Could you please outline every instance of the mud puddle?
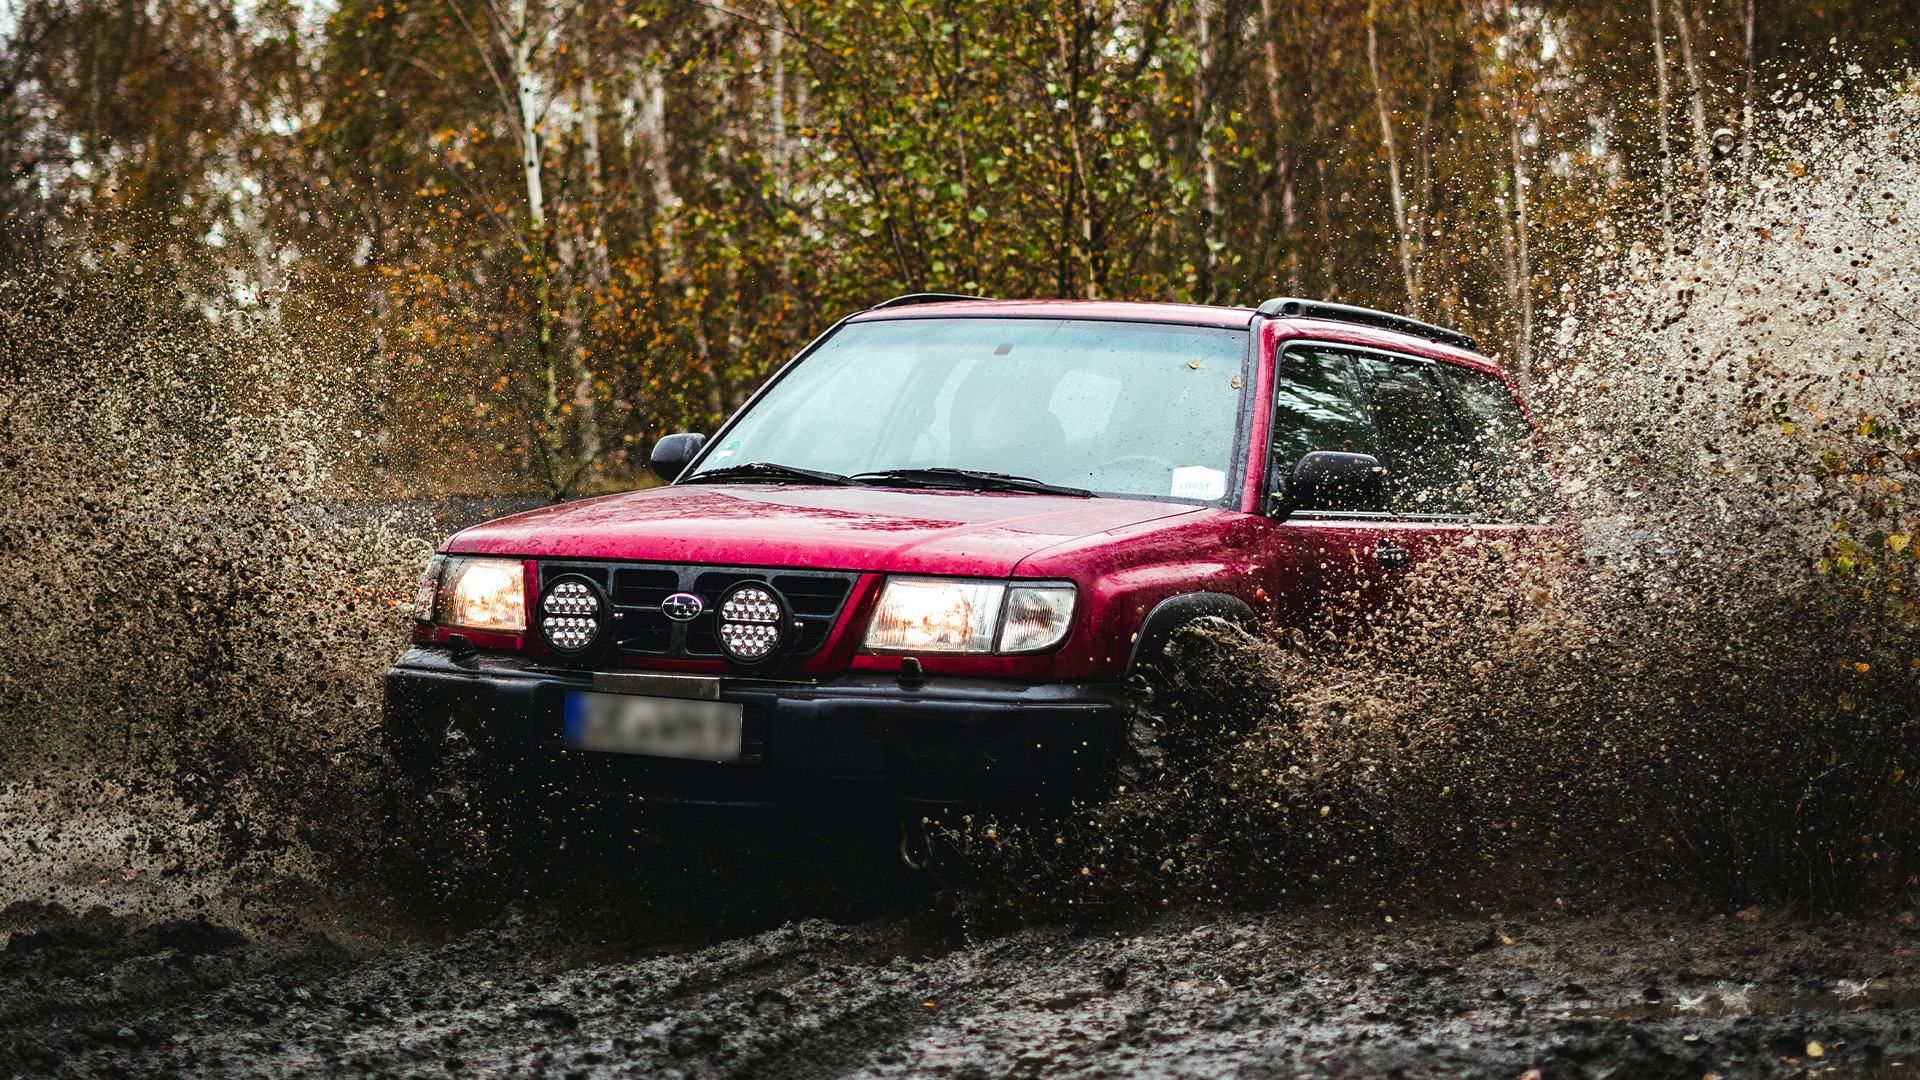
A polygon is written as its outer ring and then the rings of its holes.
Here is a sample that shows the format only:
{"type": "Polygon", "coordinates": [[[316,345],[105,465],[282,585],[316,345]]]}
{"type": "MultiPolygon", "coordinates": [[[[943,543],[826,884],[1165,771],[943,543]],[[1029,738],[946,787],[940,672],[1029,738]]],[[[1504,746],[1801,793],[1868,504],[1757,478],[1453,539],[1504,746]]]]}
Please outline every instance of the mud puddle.
{"type": "Polygon", "coordinates": [[[792,1076],[1508,1076],[1575,1077],[1906,1076],[1920,1067],[1920,971],[1911,963],[1915,926],[1882,916],[1811,922],[1638,912],[1380,918],[1313,910],[1212,917],[1178,913],[1145,920],[979,934],[924,915],[898,914],[847,924],[812,918],[710,943],[623,921],[617,908],[559,918],[519,909],[434,947],[357,954],[318,934],[253,947],[212,922],[174,921],[135,929],[110,917],[13,910],[12,917],[38,916],[38,929],[15,931],[0,962],[0,1074],[44,1076],[792,1076]]]}

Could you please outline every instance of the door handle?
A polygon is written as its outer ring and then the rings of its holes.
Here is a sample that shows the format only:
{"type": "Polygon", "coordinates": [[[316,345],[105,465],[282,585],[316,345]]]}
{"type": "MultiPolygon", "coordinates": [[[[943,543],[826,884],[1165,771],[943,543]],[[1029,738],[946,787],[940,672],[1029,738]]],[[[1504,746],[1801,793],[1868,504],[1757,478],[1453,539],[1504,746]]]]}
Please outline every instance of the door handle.
{"type": "Polygon", "coordinates": [[[1393,569],[1407,565],[1411,559],[1411,552],[1383,537],[1374,552],[1378,564],[1384,568],[1393,569]]]}

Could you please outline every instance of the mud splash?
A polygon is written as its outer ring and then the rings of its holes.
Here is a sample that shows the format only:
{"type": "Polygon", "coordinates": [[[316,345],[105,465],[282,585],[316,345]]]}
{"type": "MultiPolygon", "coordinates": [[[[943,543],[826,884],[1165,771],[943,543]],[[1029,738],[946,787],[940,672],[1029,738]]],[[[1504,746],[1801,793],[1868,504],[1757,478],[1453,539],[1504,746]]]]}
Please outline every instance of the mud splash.
{"type": "MultiPolygon", "coordinates": [[[[0,789],[0,1070],[73,1076],[464,1072],[860,1075],[1228,1075],[1254,1071],[1351,1075],[1907,1075],[1920,1058],[1913,915],[1801,918],[1911,896],[1917,882],[1913,557],[1915,281],[1915,94],[1912,88],[1803,106],[1775,118],[1752,183],[1727,190],[1707,228],[1624,251],[1597,237],[1594,277],[1566,293],[1560,341],[1533,395],[1566,488],[1568,530],[1523,541],[1483,537],[1422,568],[1389,618],[1340,617],[1276,640],[1203,624],[1177,640],[1119,799],[1058,822],[977,819],[954,824],[946,903],[904,921],[852,905],[829,842],[766,845],[662,824],[658,843],[619,818],[547,858],[529,902],[440,947],[355,956],[352,926],[313,936],[305,898],[362,875],[389,827],[390,784],[373,734],[378,674],[401,643],[401,604],[425,549],[388,513],[330,509],[336,464],[353,456],[355,395],[270,332],[210,329],[167,290],[98,277],[0,283],[0,789]],[[1174,907],[1166,917],[1071,922],[976,937],[983,924],[1174,907]],[[1718,919],[1646,902],[1720,905],[1718,919]],[[792,917],[828,909],[852,926],[792,917]]],[[[364,918],[397,921],[368,894],[364,918]]]]}
{"type": "Polygon", "coordinates": [[[1527,899],[1561,905],[1644,896],[1648,887],[1714,904],[1775,900],[1817,909],[1889,902],[1920,885],[1920,727],[1916,727],[1915,483],[1920,483],[1913,349],[1920,344],[1920,169],[1920,85],[1848,92],[1840,81],[1822,101],[1785,101],[1760,138],[1751,179],[1729,158],[1706,220],[1683,232],[1623,246],[1606,225],[1593,241],[1595,273],[1562,289],[1558,333],[1531,395],[1567,503],[1561,531],[1520,539],[1475,538],[1418,571],[1394,613],[1335,613],[1307,632],[1260,641],[1223,624],[1202,624],[1169,646],[1174,659],[1135,741],[1145,748],[1121,797],[1056,824],[973,817],[948,830],[976,909],[1033,914],[1330,900],[1388,910],[1527,899]]]}
{"type": "MultiPolygon", "coordinates": [[[[1913,569],[1916,398],[1908,353],[1920,337],[1916,89],[1901,87],[1796,103],[1770,120],[1751,178],[1730,175],[1701,226],[1623,246],[1626,224],[1595,234],[1591,276],[1568,284],[1532,395],[1567,501],[1564,530],[1527,539],[1476,539],[1422,568],[1389,618],[1336,614],[1307,631],[1265,641],[1207,624],[1184,636],[1141,730],[1141,755],[1117,800],[1057,822],[973,818],[949,829],[958,907],[969,917],[1333,901],[1392,911],[1515,896],[1573,908],[1658,887],[1715,903],[1781,900],[1819,909],[1898,898],[1920,874],[1913,569]]],[[[0,811],[13,901],[160,913],[283,909],[284,893],[327,888],[381,847],[393,788],[375,736],[379,673],[402,644],[405,600],[427,546],[385,516],[330,511],[342,464],[365,448],[354,425],[366,382],[349,364],[310,362],[287,333],[210,324],[164,286],[96,274],[0,283],[0,479],[18,496],[0,504],[0,811]]]]}
{"type": "Polygon", "coordinates": [[[0,659],[0,880],[0,905],[25,901],[173,914],[234,907],[255,887],[320,887],[333,853],[362,849],[377,836],[384,795],[377,739],[379,674],[404,639],[400,604],[427,548],[383,522],[328,511],[338,488],[332,468],[356,451],[354,373],[334,357],[308,357],[287,332],[210,321],[170,285],[101,271],[0,282],[0,488],[0,659]]]}

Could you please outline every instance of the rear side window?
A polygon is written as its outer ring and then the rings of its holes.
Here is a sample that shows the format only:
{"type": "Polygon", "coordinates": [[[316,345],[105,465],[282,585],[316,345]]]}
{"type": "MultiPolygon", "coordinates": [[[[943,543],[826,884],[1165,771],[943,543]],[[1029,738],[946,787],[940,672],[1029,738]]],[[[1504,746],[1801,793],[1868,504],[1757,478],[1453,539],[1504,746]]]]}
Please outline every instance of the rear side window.
{"type": "Polygon", "coordinates": [[[1554,502],[1553,488],[1533,442],[1531,429],[1504,380],[1492,373],[1450,365],[1446,376],[1466,419],[1477,455],[1476,470],[1483,515],[1502,520],[1538,520],[1551,514],[1554,502]]]}

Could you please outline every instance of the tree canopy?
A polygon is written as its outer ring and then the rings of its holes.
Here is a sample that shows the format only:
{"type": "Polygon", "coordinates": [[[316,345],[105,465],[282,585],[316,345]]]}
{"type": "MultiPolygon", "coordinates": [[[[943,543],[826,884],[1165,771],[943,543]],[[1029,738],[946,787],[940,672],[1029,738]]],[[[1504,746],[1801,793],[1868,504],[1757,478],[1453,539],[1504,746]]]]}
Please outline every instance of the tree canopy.
{"type": "Polygon", "coordinates": [[[1523,4],[1444,0],[342,0],[330,9],[270,0],[22,0],[11,10],[0,65],[0,257],[12,270],[58,264],[154,276],[212,319],[278,323],[361,374],[367,428],[381,433],[379,468],[404,487],[501,484],[560,494],[631,483],[652,440],[675,428],[711,429],[785,359],[842,314],[911,291],[1250,304],[1283,293],[1391,308],[1472,331],[1524,381],[1599,246],[1638,242],[1683,251],[1711,220],[1711,181],[1741,176],[1756,111],[1788,95],[1821,95],[1834,64],[1891,72],[1913,56],[1918,0],[1612,0],[1523,4]]]}

